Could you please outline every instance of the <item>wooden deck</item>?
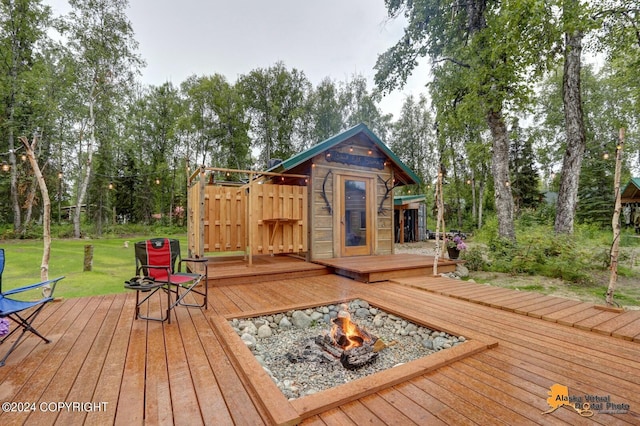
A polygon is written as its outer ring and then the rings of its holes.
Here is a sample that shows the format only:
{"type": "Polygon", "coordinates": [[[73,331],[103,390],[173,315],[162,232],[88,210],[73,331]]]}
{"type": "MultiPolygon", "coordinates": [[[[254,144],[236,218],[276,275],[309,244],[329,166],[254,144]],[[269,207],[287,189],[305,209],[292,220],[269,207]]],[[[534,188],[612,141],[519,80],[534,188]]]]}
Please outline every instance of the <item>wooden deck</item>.
{"type": "Polygon", "coordinates": [[[260,282],[280,279],[301,278],[327,274],[331,272],[324,266],[314,263],[305,261],[299,257],[287,255],[262,255],[253,257],[253,265],[249,265],[248,260],[241,256],[231,257],[210,257],[208,262],[210,270],[209,277],[209,283],[216,286],[252,282],[260,282]]]}
{"type": "MultiPolygon", "coordinates": [[[[333,273],[353,279],[361,282],[370,283],[400,278],[429,276],[433,275],[434,256],[407,254],[398,254],[396,255],[358,256],[315,260],[316,263],[329,267],[333,273]]],[[[442,257],[438,263],[438,273],[453,272],[456,267],[456,262],[442,257]]]]}
{"type": "Polygon", "coordinates": [[[435,277],[400,278],[395,282],[365,284],[333,274],[301,278],[210,286],[210,309],[175,308],[172,324],[133,320],[135,297],[132,293],[66,300],[49,305],[38,320],[40,330],[54,341],[47,345],[32,336],[25,339],[0,370],[0,401],[33,404],[31,412],[0,412],[0,424],[173,424],[252,425],[282,423],[311,425],[380,424],[638,424],[640,420],[640,331],[637,312],[618,313],[597,309],[594,305],[435,277]],[[265,378],[264,372],[239,343],[239,337],[221,331],[225,318],[323,304],[357,297],[460,335],[472,336],[470,341],[494,341],[498,344],[462,357],[437,353],[450,361],[389,386],[373,386],[351,402],[349,397],[354,385],[334,388],[344,399],[316,414],[308,410],[313,401],[302,398],[289,403],[265,378]],[[550,386],[556,384],[567,386],[570,396],[599,396],[615,404],[628,404],[628,411],[612,415],[592,407],[593,417],[583,417],[566,405],[547,415],[550,386]],[[58,406],[57,402],[94,403],[81,411],[58,406]],[[248,380],[236,362],[253,363],[255,374],[248,380]]]}

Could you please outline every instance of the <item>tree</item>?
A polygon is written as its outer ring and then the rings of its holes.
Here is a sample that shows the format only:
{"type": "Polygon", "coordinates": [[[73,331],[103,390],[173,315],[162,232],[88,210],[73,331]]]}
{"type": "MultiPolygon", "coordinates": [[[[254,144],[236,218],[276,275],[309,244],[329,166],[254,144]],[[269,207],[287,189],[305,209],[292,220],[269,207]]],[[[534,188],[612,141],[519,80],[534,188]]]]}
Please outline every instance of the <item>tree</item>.
{"type": "Polygon", "coordinates": [[[325,78],[320,83],[311,93],[310,97],[311,119],[313,123],[313,129],[310,135],[311,141],[315,143],[325,140],[339,133],[344,129],[344,119],[339,97],[339,90],[335,83],[329,78],[325,78]]]}
{"type": "Polygon", "coordinates": [[[380,90],[387,91],[403,84],[416,65],[419,57],[428,56],[433,60],[434,87],[445,90],[455,96],[451,101],[458,108],[476,108],[481,110],[492,136],[492,172],[494,183],[494,199],[498,217],[500,237],[515,240],[515,231],[513,219],[513,201],[509,183],[509,140],[505,117],[509,106],[527,104],[530,87],[526,82],[544,71],[552,60],[556,29],[552,6],[544,2],[529,0],[514,2],[491,2],[484,0],[470,0],[463,5],[456,1],[442,2],[434,0],[411,1],[407,0],[386,0],[387,10],[392,17],[404,14],[408,21],[403,37],[399,42],[380,56],[376,64],[376,82],[380,90]]]}
{"type": "Polygon", "coordinates": [[[249,123],[241,97],[237,90],[226,81],[225,77],[219,74],[209,77],[191,77],[182,84],[182,91],[186,100],[186,108],[185,115],[181,120],[181,127],[190,134],[189,145],[195,145],[193,155],[196,160],[196,164],[205,164],[210,163],[214,166],[241,169],[250,168],[250,140],[248,135],[249,123]],[[208,155],[211,160],[206,160],[208,155]]]}
{"type": "Polygon", "coordinates": [[[584,20],[580,15],[583,9],[579,0],[564,0],[563,5],[563,20],[565,31],[563,87],[563,99],[566,134],[566,149],[561,171],[560,184],[554,229],[556,233],[562,233],[569,234],[573,232],[573,223],[576,210],[580,171],[586,146],[582,107],[581,84],[582,41],[584,36],[584,20]]]}
{"type": "Polygon", "coordinates": [[[78,160],[75,210],[73,218],[75,235],[77,239],[81,234],[80,224],[81,208],[85,201],[92,173],[93,155],[101,145],[108,142],[99,132],[100,127],[108,126],[109,121],[115,122],[118,118],[103,112],[109,109],[109,105],[119,105],[127,91],[131,89],[136,72],[142,63],[135,51],[137,47],[132,27],[126,16],[125,11],[128,5],[128,0],[70,0],[71,11],[64,21],[60,31],[68,38],[67,46],[74,60],[75,78],[73,89],[81,106],[75,123],[68,123],[77,129],[77,150],[74,157],[78,160]]]}
{"type": "Polygon", "coordinates": [[[536,159],[533,150],[533,140],[528,135],[526,131],[519,126],[519,122],[516,120],[511,131],[510,167],[512,174],[511,184],[514,197],[516,211],[528,208],[536,208],[540,200],[540,194],[538,190],[539,178],[538,172],[536,166],[536,159]]]}
{"type": "MultiPolygon", "coordinates": [[[[35,127],[29,128],[29,125],[39,124],[29,117],[32,112],[32,106],[39,103],[39,99],[30,99],[29,87],[37,86],[38,73],[43,71],[37,64],[42,60],[39,49],[44,45],[47,29],[50,23],[50,8],[42,5],[40,0],[10,0],[0,2],[0,73],[0,93],[2,97],[3,111],[0,116],[0,122],[4,122],[2,126],[2,139],[6,141],[9,155],[10,176],[10,198],[13,214],[13,223],[15,232],[24,232],[21,207],[23,199],[19,183],[19,171],[16,153],[20,145],[15,143],[16,136],[34,131],[35,127]]],[[[30,186],[35,192],[35,184],[30,186]]]]}
{"type": "Polygon", "coordinates": [[[640,162],[640,140],[637,136],[638,132],[640,112],[640,75],[637,71],[640,67],[640,9],[636,0],[605,0],[598,3],[599,7],[595,17],[602,19],[602,30],[598,32],[598,45],[599,51],[603,52],[607,59],[606,69],[609,88],[615,92],[615,96],[619,101],[616,106],[624,120],[618,125],[627,129],[626,134],[624,162],[628,162],[633,159],[636,165],[636,174],[638,171],[637,166],[640,162]]]}
{"type": "Polygon", "coordinates": [[[367,87],[367,81],[363,75],[355,75],[352,79],[343,83],[340,93],[340,102],[346,127],[349,128],[364,122],[383,142],[388,137],[392,119],[391,115],[384,115],[377,106],[376,97],[370,93],[367,87]]]}
{"type": "Polygon", "coordinates": [[[306,100],[311,89],[311,85],[304,73],[294,68],[290,71],[286,69],[284,63],[279,62],[267,69],[256,69],[246,75],[240,76],[236,86],[244,102],[251,120],[251,133],[255,148],[260,148],[260,159],[263,167],[268,165],[271,159],[282,159],[287,158],[296,153],[298,149],[303,143],[300,130],[306,118],[306,100]]]}
{"type": "Polygon", "coordinates": [[[48,276],[51,242],[51,234],[50,230],[51,216],[51,204],[47,186],[42,172],[36,157],[35,150],[37,143],[37,136],[34,136],[31,144],[26,137],[21,136],[20,139],[25,149],[28,158],[39,185],[43,203],[43,256],[41,264],[41,281],[48,281],[48,276]]]}
{"type": "MultiPolygon", "coordinates": [[[[608,225],[613,210],[613,169],[612,162],[617,142],[616,129],[632,120],[629,110],[621,99],[626,99],[627,89],[621,91],[617,80],[618,76],[608,65],[596,73],[594,66],[582,66],[581,74],[582,112],[585,130],[585,150],[580,171],[580,181],[574,218],[578,222],[598,224],[602,226],[608,225]]],[[[545,174],[549,177],[554,171],[554,167],[561,163],[566,149],[566,135],[563,115],[562,86],[562,73],[552,73],[542,84],[538,103],[543,106],[535,116],[537,124],[535,130],[531,135],[538,148],[538,162],[546,167],[545,174]]],[[[633,164],[627,163],[623,171],[627,171],[633,164]]]]}
{"type": "MultiPolygon", "coordinates": [[[[436,157],[436,147],[434,131],[434,124],[426,97],[422,94],[417,100],[410,94],[404,100],[398,120],[393,123],[391,134],[391,149],[406,165],[418,175],[424,184],[436,176],[437,172],[428,160],[436,157]]],[[[423,187],[418,191],[422,192],[427,188],[423,187]]]]}

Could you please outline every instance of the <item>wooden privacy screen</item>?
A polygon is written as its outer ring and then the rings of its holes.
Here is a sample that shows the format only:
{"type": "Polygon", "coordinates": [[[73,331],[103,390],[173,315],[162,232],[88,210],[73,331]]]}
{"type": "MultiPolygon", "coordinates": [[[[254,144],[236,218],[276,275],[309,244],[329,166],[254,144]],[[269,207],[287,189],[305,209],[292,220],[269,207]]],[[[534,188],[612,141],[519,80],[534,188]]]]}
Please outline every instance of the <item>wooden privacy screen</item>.
{"type": "Polygon", "coordinates": [[[242,187],[227,187],[207,185],[205,191],[204,247],[206,252],[218,252],[245,251],[246,239],[245,213],[246,209],[246,189],[242,187]]]}
{"type": "Polygon", "coordinates": [[[247,254],[274,254],[307,252],[307,188],[303,186],[260,184],[256,182],[240,187],[228,187],[204,184],[204,175],[198,180],[193,180],[189,190],[189,248],[191,254],[202,256],[206,253],[223,252],[241,252],[247,254]]]}
{"type": "Polygon", "coordinates": [[[298,253],[307,251],[307,187],[301,186],[262,184],[251,184],[251,204],[249,208],[250,244],[252,254],[298,253]]]}

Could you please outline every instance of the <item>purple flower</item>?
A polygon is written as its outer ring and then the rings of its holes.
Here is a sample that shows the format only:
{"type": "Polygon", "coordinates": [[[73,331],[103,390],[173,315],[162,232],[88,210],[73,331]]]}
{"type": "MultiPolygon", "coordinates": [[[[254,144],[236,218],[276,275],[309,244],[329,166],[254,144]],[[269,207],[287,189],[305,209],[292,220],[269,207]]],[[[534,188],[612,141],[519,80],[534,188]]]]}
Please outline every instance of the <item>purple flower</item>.
{"type": "Polygon", "coordinates": [[[462,238],[458,235],[457,235],[452,238],[454,239],[447,239],[446,242],[446,246],[452,248],[456,248],[461,251],[466,249],[467,247],[462,238]]]}
{"type": "Polygon", "coordinates": [[[8,320],[5,318],[0,318],[0,337],[3,336],[7,335],[9,332],[9,324],[10,326],[9,320],[8,320]]]}

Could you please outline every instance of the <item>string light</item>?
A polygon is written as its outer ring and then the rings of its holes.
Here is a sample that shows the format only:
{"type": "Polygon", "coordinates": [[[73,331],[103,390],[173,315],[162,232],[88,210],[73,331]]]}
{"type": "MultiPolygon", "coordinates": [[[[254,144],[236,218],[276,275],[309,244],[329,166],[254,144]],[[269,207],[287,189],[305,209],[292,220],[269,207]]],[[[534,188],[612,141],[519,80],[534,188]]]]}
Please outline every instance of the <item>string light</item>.
{"type": "Polygon", "coordinates": [[[155,179],[155,184],[158,185],[160,184],[160,179],[158,178],[155,179]]]}
{"type": "Polygon", "coordinates": [[[10,166],[5,161],[2,165],[2,171],[7,172],[10,170],[10,166]]]}

